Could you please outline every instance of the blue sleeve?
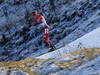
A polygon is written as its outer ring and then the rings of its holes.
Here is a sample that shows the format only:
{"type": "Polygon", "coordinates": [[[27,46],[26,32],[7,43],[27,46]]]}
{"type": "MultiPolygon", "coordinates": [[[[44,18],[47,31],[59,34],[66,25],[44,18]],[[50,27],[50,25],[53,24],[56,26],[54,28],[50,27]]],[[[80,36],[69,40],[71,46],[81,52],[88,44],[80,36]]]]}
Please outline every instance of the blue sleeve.
{"type": "Polygon", "coordinates": [[[37,24],[41,24],[43,22],[41,21],[39,22],[37,22],[37,24]]]}

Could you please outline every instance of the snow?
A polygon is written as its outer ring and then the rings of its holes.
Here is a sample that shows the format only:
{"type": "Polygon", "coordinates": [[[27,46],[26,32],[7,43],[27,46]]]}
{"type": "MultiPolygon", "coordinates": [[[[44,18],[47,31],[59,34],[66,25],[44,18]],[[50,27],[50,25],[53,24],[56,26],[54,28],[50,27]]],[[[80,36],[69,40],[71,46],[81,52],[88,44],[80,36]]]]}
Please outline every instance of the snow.
{"type": "MultiPolygon", "coordinates": [[[[37,1],[37,4],[40,7],[38,7],[41,12],[43,12],[43,14],[46,19],[48,24],[51,25],[55,25],[58,27],[51,28],[50,32],[50,36],[49,37],[53,44],[58,48],[63,46],[63,42],[66,45],[70,43],[80,37],[84,35],[94,29],[100,26],[99,19],[100,17],[99,12],[100,14],[99,5],[99,0],[97,1],[91,1],[94,2],[90,4],[89,1],[85,0],[76,0],[72,1],[68,0],[69,1],[61,0],[63,1],[57,0],[52,1],[50,0],[45,0],[41,1],[39,0],[34,1],[30,0],[25,0],[26,4],[27,7],[30,14],[34,10],[36,10],[35,6],[34,6],[37,1]],[[53,4],[51,3],[54,3],[55,8],[53,9],[52,10],[53,4]],[[75,16],[72,18],[71,17],[71,16],[75,16]],[[67,19],[71,18],[70,20],[67,19]],[[97,3],[94,3],[95,2],[97,3]],[[52,37],[53,36],[55,37],[52,37]]],[[[27,26],[32,23],[32,21],[27,24],[24,20],[23,23],[21,20],[25,19],[26,15],[26,10],[22,2],[23,1],[18,0],[14,1],[12,0],[10,1],[6,0],[1,4],[0,5],[0,15],[1,19],[0,22],[0,26],[2,30],[0,32],[0,40],[2,43],[2,34],[4,34],[7,39],[11,39],[13,37],[13,39],[9,41],[7,42],[9,43],[5,43],[4,47],[0,47],[2,50],[3,51],[4,49],[4,53],[8,51],[9,50],[11,50],[10,53],[8,53],[9,57],[9,58],[6,58],[12,61],[12,59],[16,59],[15,58],[9,59],[10,57],[11,56],[10,54],[12,51],[12,49],[15,52],[19,51],[17,52],[19,53],[15,53],[20,57],[20,55],[25,55],[25,57],[30,56],[30,57],[32,56],[34,57],[39,55],[39,51],[36,50],[39,50],[35,47],[36,45],[34,38],[30,38],[29,35],[30,34],[29,30],[24,32],[26,34],[23,34],[24,28],[25,26],[28,30],[29,27],[27,26]],[[10,33],[12,36],[8,35],[9,30],[8,32],[7,28],[4,28],[7,23],[8,20],[8,23],[14,23],[9,27],[10,33]],[[8,14],[8,19],[6,19],[6,17],[4,13],[4,7],[7,7],[5,8],[8,14]],[[26,52],[28,52],[27,54],[23,54],[26,52]],[[27,40],[26,41],[26,42],[23,41],[27,40]],[[20,23],[15,23],[18,22],[20,23]],[[19,22],[20,20],[21,22],[19,22]],[[6,49],[8,50],[5,50],[6,49]],[[36,51],[38,52],[35,52],[36,51]]],[[[48,47],[44,41],[45,41],[42,35],[42,29],[37,28],[36,32],[36,36],[38,39],[39,44],[41,48],[42,53],[44,53],[48,51],[48,47]]],[[[60,53],[64,53],[62,52],[56,54],[61,55],[60,53]]],[[[34,29],[35,28],[31,29],[30,30],[30,31],[34,29]]],[[[68,52],[70,52],[69,49],[68,52]]],[[[13,56],[15,56],[14,53],[13,56]]],[[[65,50],[64,52],[66,52],[65,50]]]]}
{"type": "MultiPolygon", "coordinates": [[[[48,9],[48,7],[52,7],[49,2],[51,1],[49,0],[44,0],[42,1],[38,0],[36,1],[40,1],[40,8],[39,8],[42,12],[43,10],[45,11],[45,15],[44,16],[50,20],[54,21],[56,26],[57,25],[58,25],[57,29],[55,28],[50,31],[50,32],[52,35],[54,31],[55,32],[53,36],[54,36],[54,39],[50,39],[54,44],[56,38],[62,38],[61,41],[57,40],[56,45],[57,47],[61,47],[63,45],[64,47],[50,53],[39,56],[39,51],[35,52],[35,48],[37,51],[38,49],[36,46],[35,41],[33,38],[32,40],[25,43],[18,47],[15,45],[22,42],[24,38],[22,35],[22,37],[18,35],[15,37],[12,38],[15,40],[11,40],[12,46],[12,47],[16,47],[13,49],[9,49],[9,45],[5,45],[6,51],[2,51],[4,47],[0,47],[1,48],[1,52],[0,54],[5,53],[5,52],[11,54],[6,56],[5,55],[3,56],[0,55],[0,59],[6,59],[6,61],[12,61],[25,59],[27,56],[27,59],[35,57],[37,58],[44,59],[53,58],[57,58],[51,61],[53,62],[51,62],[49,61],[45,63],[50,63],[42,67],[43,72],[42,70],[42,75],[44,75],[47,73],[48,75],[52,75],[50,74],[60,70],[61,68],[60,66],[60,68],[55,64],[51,64],[54,62],[59,62],[72,61],[76,56],[76,58],[80,56],[78,54],[74,55],[70,55],[66,55],[62,57],[57,57],[67,53],[72,52],[78,50],[88,48],[100,48],[100,26],[100,8],[99,3],[100,5],[100,0],[96,3],[90,3],[93,1],[89,0],[89,3],[87,0],[81,1],[83,0],[78,0],[69,6],[69,3],[73,2],[69,0],[68,1],[68,5],[65,0],[59,1],[61,0],[56,0],[54,1],[54,5],[58,7],[54,9],[56,10],[55,11],[48,9]],[[68,21],[66,20],[69,19],[64,16],[71,17],[73,13],[77,14],[79,15],[75,15],[75,19],[74,17],[71,21],[68,21]],[[59,19],[61,18],[60,22],[56,22],[55,18],[59,19]],[[81,14],[86,17],[80,17],[81,14]],[[63,35],[66,34],[65,36],[67,36],[64,39],[63,35]],[[99,9],[93,9],[97,7],[99,9]],[[71,59],[70,60],[70,56],[73,58],[71,59]],[[12,44],[14,43],[17,43],[13,45],[12,44]],[[86,5],[86,7],[83,6],[86,5]],[[82,38],[80,38],[77,37],[81,37],[82,38]],[[91,7],[89,6],[92,5],[91,7]],[[83,7],[84,9],[81,8],[83,7]],[[52,13],[50,12],[53,11],[52,13]],[[95,29],[96,28],[98,29],[95,29]],[[96,30],[93,30],[94,29],[96,30]],[[92,30],[94,31],[91,31],[92,30]],[[73,33],[70,33],[71,32],[73,33]],[[88,33],[89,32],[91,33],[88,33]],[[87,33],[89,34],[86,34],[87,33]],[[84,35],[85,34],[87,35],[84,35]],[[83,35],[85,36],[82,36],[83,35]],[[73,41],[74,40],[76,41],[73,41]]],[[[0,18],[1,16],[0,25],[1,23],[0,27],[2,28],[2,26],[6,25],[7,21],[10,23],[16,22],[25,18],[25,16],[26,10],[24,6],[21,2],[20,0],[12,1],[14,0],[9,1],[7,0],[2,4],[0,6],[0,18]],[[7,20],[4,14],[3,7],[6,6],[8,11],[7,11],[9,16],[7,20]],[[19,2],[20,4],[12,6],[15,2],[19,2]],[[14,10],[16,11],[13,11],[14,10]]],[[[97,56],[97,58],[91,61],[87,61],[90,62],[85,64],[86,65],[79,66],[76,70],[75,68],[74,70],[75,66],[71,67],[71,71],[69,71],[69,69],[64,70],[66,71],[62,71],[62,74],[58,73],[52,74],[53,75],[93,75],[100,75],[100,56],[97,56]]],[[[23,27],[27,25],[25,22],[20,22],[22,23],[18,23],[11,29],[10,29],[12,34],[13,34],[17,31],[21,31],[22,32],[23,27]]],[[[29,0],[26,4],[30,13],[31,13],[32,10],[35,9],[33,1],[29,0]]],[[[49,48],[46,48],[44,42],[43,42],[41,47],[42,49],[42,53],[44,53],[48,52],[49,48]]],[[[4,33],[8,39],[10,37],[6,31],[6,28],[4,32],[4,30],[0,31],[0,33],[4,33]]],[[[40,39],[44,35],[39,35],[41,36],[37,36],[39,42],[40,41],[41,43],[40,39]]],[[[40,71],[38,70],[41,69],[41,67],[38,63],[39,66],[36,67],[40,68],[36,70],[36,71],[40,71]]],[[[18,71],[18,74],[25,74],[21,71],[18,71]]],[[[1,72],[0,73],[1,75],[5,75],[7,73],[1,72]]],[[[0,34],[0,41],[2,40],[2,36],[0,34]]],[[[79,65],[81,63],[79,63],[75,65],[79,65]]],[[[66,68],[65,66],[62,68],[66,68]]],[[[32,31],[28,32],[29,33],[32,31]]],[[[28,0],[24,0],[26,1],[28,0]]],[[[38,27],[37,29],[39,29],[38,27]]],[[[77,61],[76,59],[75,61],[77,61]]],[[[33,61],[32,63],[34,63],[33,61]]],[[[52,23],[51,24],[52,26],[52,23]]],[[[82,58],[82,55],[81,56],[82,58]]],[[[84,55],[83,56],[84,58],[84,55]]]]}
{"type": "Polygon", "coordinates": [[[100,48],[100,33],[99,35],[100,31],[100,27],[98,27],[98,28],[92,31],[80,38],[72,42],[64,47],[52,52],[42,55],[36,58],[44,59],[53,58],[55,58],[65,53],[71,52],[77,50],[87,48],[100,48]]]}

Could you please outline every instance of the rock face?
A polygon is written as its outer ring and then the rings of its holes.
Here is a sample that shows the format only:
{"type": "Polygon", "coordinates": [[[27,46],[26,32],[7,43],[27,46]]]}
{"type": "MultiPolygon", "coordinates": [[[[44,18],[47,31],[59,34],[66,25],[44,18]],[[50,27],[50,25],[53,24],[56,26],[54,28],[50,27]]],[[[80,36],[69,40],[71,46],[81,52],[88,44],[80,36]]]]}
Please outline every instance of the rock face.
{"type": "MultiPolygon", "coordinates": [[[[37,10],[36,7],[37,5],[40,12],[38,13],[42,12],[42,13],[46,19],[48,24],[53,26],[55,27],[51,28],[50,34],[50,38],[53,43],[56,44],[57,47],[59,47],[63,46],[63,42],[66,44],[67,44],[82,36],[87,33],[100,26],[100,0],[78,0],[61,0],[63,1],[57,0],[37,0],[33,1],[29,0],[24,0],[28,9],[30,15],[33,10],[37,10]],[[62,41],[64,40],[62,39],[66,39],[66,41],[62,41]]],[[[27,13],[22,1],[20,0],[9,0],[11,1],[5,0],[1,0],[0,3],[0,61],[15,61],[19,60],[24,59],[32,53],[33,53],[39,50],[35,42],[35,40],[33,36],[31,35],[30,37],[30,35],[32,32],[34,30],[40,46],[43,51],[45,49],[43,48],[48,48],[48,45],[45,43],[42,32],[42,29],[38,27],[37,28],[33,27],[34,28],[30,27],[31,22],[32,24],[33,18],[28,18],[27,20],[27,13]]],[[[37,52],[38,54],[40,53],[38,52],[37,52]]]]}

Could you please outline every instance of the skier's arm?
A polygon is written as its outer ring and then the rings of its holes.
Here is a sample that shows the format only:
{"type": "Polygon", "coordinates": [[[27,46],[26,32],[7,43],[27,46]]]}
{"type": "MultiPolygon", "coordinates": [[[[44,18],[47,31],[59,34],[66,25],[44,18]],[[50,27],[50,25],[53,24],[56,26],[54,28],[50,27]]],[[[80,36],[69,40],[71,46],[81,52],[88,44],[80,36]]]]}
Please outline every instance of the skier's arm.
{"type": "Polygon", "coordinates": [[[36,23],[39,24],[43,23],[43,20],[44,18],[40,13],[39,18],[41,20],[36,23]]]}
{"type": "Polygon", "coordinates": [[[35,23],[34,21],[31,25],[33,25],[35,26],[42,23],[42,21],[38,22],[35,23]]]}
{"type": "Polygon", "coordinates": [[[36,23],[36,19],[35,21],[30,25],[35,25],[36,23]]]}
{"type": "Polygon", "coordinates": [[[41,24],[42,23],[42,19],[41,21],[36,23],[37,24],[41,24]]]}
{"type": "Polygon", "coordinates": [[[41,24],[43,21],[44,17],[41,15],[39,15],[40,19],[40,21],[36,21],[38,20],[36,18],[35,21],[30,25],[34,25],[41,24]]]}

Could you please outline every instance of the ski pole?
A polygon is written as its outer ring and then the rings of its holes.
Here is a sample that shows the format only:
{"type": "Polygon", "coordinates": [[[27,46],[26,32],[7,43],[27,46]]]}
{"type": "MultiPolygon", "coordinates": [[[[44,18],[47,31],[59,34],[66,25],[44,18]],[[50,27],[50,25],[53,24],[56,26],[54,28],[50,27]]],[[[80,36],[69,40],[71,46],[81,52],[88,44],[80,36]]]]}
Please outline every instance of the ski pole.
{"type": "Polygon", "coordinates": [[[25,0],[22,0],[23,3],[26,9],[28,17],[29,17],[29,12],[24,1],[25,0]]]}
{"type": "Polygon", "coordinates": [[[42,55],[41,50],[36,37],[35,34],[34,30],[33,33],[33,34],[36,41],[36,43],[38,46],[40,53],[40,55],[42,55]]]}

